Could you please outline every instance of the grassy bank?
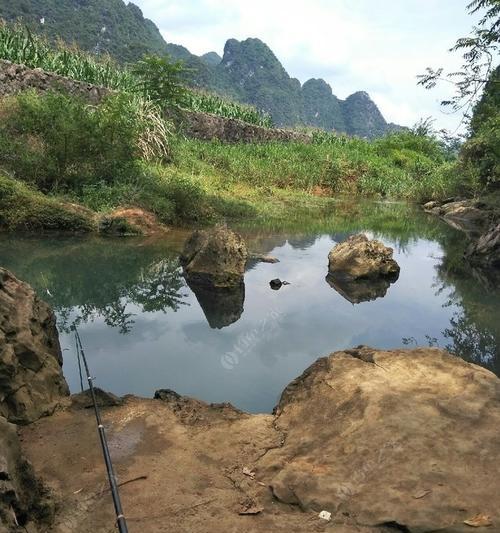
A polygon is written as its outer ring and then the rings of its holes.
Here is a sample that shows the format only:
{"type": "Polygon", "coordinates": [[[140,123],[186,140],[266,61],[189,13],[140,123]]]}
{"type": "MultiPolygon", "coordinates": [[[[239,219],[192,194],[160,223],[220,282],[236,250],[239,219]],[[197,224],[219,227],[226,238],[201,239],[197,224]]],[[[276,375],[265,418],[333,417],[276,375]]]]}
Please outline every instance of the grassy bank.
{"type": "Polygon", "coordinates": [[[90,106],[85,102],[63,94],[49,93],[42,95],[29,92],[0,100],[0,169],[3,191],[0,206],[0,225],[11,228],[74,228],[76,222],[66,220],[68,203],[79,204],[96,212],[105,213],[119,206],[137,206],[154,213],[162,223],[173,225],[202,224],[225,220],[243,221],[247,219],[270,221],[302,216],[314,209],[318,214],[328,210],[333,198],[346,195],[419,201],[447,197],[461,190],[462,184],[454,162],[437,140],[411,131],[401,132],[373,141],[326,134],[315,134],[313,143],[226,144],[185,139],[176,135],[171,124],[164,121],[158,108],[149,101],[122,93],[110,96],[97,106],[90,106]],[[46,212],[51,209],[60,223],[53,220],[44,223],[46,212]]]}

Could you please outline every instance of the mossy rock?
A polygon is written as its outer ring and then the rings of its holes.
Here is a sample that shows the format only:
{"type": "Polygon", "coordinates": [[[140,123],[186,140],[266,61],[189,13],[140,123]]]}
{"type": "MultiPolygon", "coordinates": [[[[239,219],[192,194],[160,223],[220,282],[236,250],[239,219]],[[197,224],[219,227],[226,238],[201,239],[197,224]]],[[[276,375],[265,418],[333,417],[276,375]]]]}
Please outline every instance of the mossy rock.
{"type": "Polygon", "coordinates": [[[75,204],[65,203],[45,195],[14,179],[4,175],[0,175],[0,228],[11,230],[43,231],[91,232],[96,230],[96,220],[93,212],[75,204]]]}

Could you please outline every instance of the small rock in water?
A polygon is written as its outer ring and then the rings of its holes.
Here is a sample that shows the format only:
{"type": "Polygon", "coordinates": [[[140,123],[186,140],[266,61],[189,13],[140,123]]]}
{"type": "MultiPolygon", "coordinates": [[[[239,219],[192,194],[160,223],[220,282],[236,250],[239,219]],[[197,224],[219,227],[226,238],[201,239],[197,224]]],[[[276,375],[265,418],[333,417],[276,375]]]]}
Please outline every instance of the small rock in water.
{"type": "Polygon", "coordinates": [[[273,264],[281,262],[276,257],[268,255],[255,253],[251,253],[249,256],[249,259],[255,260],[260,262],[273,264]]]}
{"type": "Polygon", "coordinates": [[[275,290],[279,290],[282,286],[286,285],[290,285],[290,283],[286,281],[283,281],[278,278],[271,280],[269,284],[270,284],[271,289],[275,290]]]}

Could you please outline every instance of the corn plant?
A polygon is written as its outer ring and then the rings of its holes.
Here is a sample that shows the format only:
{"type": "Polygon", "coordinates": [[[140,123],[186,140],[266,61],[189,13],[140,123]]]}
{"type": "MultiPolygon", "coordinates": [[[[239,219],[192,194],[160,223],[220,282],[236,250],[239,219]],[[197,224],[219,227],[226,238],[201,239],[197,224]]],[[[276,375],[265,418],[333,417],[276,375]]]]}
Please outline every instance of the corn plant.
{"type": "MultiPolygon", "coordinates": [[[[53,45],[43,38],[35,35],[28,29],[18,24],[9,25],[0,20],[0,59],[55,73],[62,76],[124,92],[142,92],[144,97],[153,98],[160,105],[178,105],[180,100],[185,109],[210,113],[224,117],[236,119],[249,123],[265,127],[272,127],[273,123],[269,114],[259,111],[254,107],[226,100],[212,94],[191,90],[181,91],[183,96],[175,101],[157,101],[160,96],[168,97],[167,92],[162,84],[162,91],[158,91],[158,80],[154,79],[155,75],[155,68],[162,67],[164,72],[170,64],[166,58],[146,58],[129,68],[119,66],[108,56],[96,57],[75,47],[70,47],[61,41],[53,45]],[[152,87],[157,89],[152,95],[152,87]]],[[[180,68],[179,63],[172,63],[176,69],[180,68]]],[[[180,85],[174,84],[177,91],[180,85]]],[[[164,78],[160,77],[160,81],[164,82],[164,78]]],[[[171,91],[171,87],[166,87],[171,91]]]]}

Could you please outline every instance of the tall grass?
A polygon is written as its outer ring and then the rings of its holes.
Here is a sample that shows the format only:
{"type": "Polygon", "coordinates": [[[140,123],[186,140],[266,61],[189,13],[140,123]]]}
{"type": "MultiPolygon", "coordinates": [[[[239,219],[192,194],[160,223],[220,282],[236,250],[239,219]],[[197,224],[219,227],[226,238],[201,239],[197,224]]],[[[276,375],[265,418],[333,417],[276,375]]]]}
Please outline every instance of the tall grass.
{"type": "MultiPolygon", "coordinates": [[[[34,68],[39,68],[62,76],[115,90],[127,92],[137,92],[141,85],[140,81],[131,69],[120,66],[108,56],[101,56],[97,57],[61,42],[53,45],[43,38],[35,35],[28,29],[19,24],[9,25],[0,19],[0,59],[34,68]]],[[[259,111],[254,107],[226,100],[212,94],[189,90],[186,98],[185,109],[210,113],[224,117],[237,119],[253,124],[265,127],[272,127],[272,121],[269,115],[259,111]]]]}

